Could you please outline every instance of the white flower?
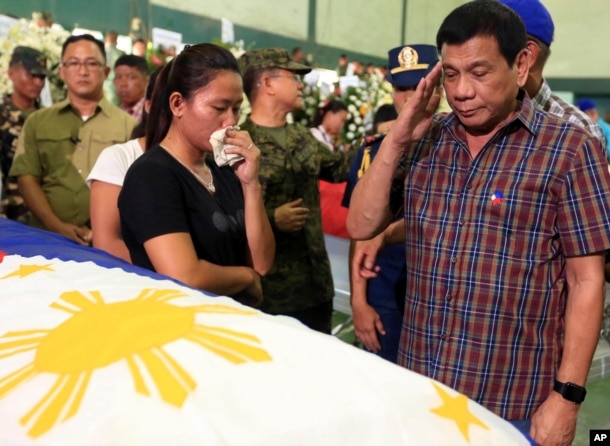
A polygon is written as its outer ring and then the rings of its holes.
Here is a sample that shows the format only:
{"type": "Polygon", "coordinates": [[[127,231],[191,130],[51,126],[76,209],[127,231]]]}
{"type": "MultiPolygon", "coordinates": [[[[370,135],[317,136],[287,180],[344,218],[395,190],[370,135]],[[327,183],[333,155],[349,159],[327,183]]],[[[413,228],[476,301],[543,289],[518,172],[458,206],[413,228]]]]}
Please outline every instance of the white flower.
{"type": "Polygon", "coordinates": [[[348,111],[352,113],[353,114],[357,113],[357,109],[355,105],[351,104],[349,104],[348,107],[348,111]]]}
{"type": "Polygon", "coordinates": [[[355,124],[354,123],[350,123],[347,127],[350,132],[354,132],[356,129],[357,128],[355,124]]]}
{"type": "Polygon", "coordinates": [[[346,139],[347,137],[348,141],[352,141],[354,140],[354,136],[355,136],[353,132],[347,132],[346,135],[346,139]]]}
{"type": "Polygon", "coordinates": [[[355,117],[354,118],[354,123],[360,125],[362,123],[362,119],[358,116],[357,116],[355,117]]]}

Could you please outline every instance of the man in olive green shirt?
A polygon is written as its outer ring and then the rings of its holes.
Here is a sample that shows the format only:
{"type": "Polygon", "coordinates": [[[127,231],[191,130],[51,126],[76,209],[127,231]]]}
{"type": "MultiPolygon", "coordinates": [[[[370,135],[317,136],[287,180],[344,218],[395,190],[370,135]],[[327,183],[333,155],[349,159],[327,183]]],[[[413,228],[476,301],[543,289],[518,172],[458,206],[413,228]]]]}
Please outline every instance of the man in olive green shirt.
{"type": "Polygon", "coordinates": [[[16,154],[10,174],[18,177],[19,190],[32,213],[32,225],[61,234],[84,245],[89,245],[91,238],[89,223],[89,190],[85,181],[100,152],[105,147],[128,140],[137,121],[103,98],[103,83],[109,71],[105,64],[104,45],[89,34],[68,37],[63,46],[60,74],[67,87],[67,99],[46,109],[33,113],[26,121],[18,142],[16,154]]]}

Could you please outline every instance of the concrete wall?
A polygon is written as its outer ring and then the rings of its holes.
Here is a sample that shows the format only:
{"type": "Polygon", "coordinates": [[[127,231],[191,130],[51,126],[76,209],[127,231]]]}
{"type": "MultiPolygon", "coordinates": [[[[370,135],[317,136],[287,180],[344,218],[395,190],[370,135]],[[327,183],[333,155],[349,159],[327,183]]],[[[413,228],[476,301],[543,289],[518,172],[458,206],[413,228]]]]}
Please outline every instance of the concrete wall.
{"type": "MultiPolygon", "coordinates": [[[[345,52],[364,61],[383,62],[389,49],[402,43],[434,43],[437,29],[444,17],[464,0],[258,0],[94,0],[85,4],[80,0],[0,0],[0,12],[29,17],[32,10],[50,10],[57,21],[69,29],[77,22],[84,27],[103,30],[112,28],[126,34],[130,15],[137,13],[154,25],[183,33],[187,42],[204,41],[220,37],[220,19],[224,17],[235,23],[236,37],[257,48],[267,46],[282,46],[288,49],[298,44],[313,55],[320,65],[333,69],[338,53],[345,52]],[[403,12],[406,5],[406,20],[403,12]]],[[[563,79],[573,80],[585,91],[593,85],[598,91],[610,87],[610,59],[607,55],[607,45],[610,40],[610,3],[606,0],[544,0],[556,23],[556,34],[546,71],[546,75],[564,88],[563,79]]]]}
{"type": "Polygon", "coordinates": [[[604,78],[610,77],[610,58],[608,54],[608,44],[610,40],[610,3],[606,0],[583,0],[578,2],[570,0],[544,0],[545,5],[551,14],[555,24],[555,39],[551,47],[552,52],[545,71],[549,77],[604,78]]]}

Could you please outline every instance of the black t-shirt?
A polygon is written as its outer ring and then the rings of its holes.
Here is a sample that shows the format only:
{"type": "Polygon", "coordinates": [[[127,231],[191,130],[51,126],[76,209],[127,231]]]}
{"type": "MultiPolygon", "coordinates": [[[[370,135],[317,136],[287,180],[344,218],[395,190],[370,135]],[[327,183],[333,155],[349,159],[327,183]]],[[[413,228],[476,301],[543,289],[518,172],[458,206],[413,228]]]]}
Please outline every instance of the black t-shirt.
{"type": "Polygon", "coordinates": [[[190,171],[159,146],[155,146],[138,158],[128,170],[118,201],[122,234],[134,264],[153,270],[153,266],[143,246],[145,241],[164,234],[185,232],[190,234],[198,258],[223,266],[245,266],[247,241],[245,229],[243,193],[240,182],[229,166],[219,167],[212,161],[205,160],[213,175],[216,192],[212,196],[190,171]]]}

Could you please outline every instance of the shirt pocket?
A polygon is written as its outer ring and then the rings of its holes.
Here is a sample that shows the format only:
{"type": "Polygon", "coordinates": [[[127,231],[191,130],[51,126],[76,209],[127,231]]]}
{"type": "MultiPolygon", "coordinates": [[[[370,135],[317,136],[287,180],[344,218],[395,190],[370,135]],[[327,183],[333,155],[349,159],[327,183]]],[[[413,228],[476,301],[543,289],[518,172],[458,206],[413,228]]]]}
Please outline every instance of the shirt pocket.
{"type": "Polygon", "coordinates": [[[557,207],[557,202],[548,186],[548,179],[547,175],[529,172],[519,178],[510,173],[502,174],[492,181],[489,186],[483,190],[484,196],[480,199],[482,213],[489,215],[488,221],[489,231],[495,231],[500,235],[499,240],[503,240],[510,248],[511,252],[521,253],[524,258],[538,259],[542,256],[552,256],[556,249],[555,245],[558,241],[558,235],[555,222],[557,207]],[[536,241],[535,247],[532,241],[536,241]]]}
{"type": "Polygon", "coordinates": [[[293,158],[294,170],[296,174],[301,175],[318,177],[320,172],[320,157],[316,149],[312,145],[307,145],[302,148],[294,152],[293,158]]]}
{"type": "Polygon", "coordinates": [[[93,167],[102,150],[112,145],[126,142],[126,136],[125,132],[120,132],[109,129],[103,132],[95,130],[89,131],[82,129],[79,136],[80,140],[79,145],[80,150],[75,153],[73,162],[83,170],[87,172],[86,177],[93,167]]]}
{"type": "Polygon", "coordinates": [[[272,157],[263,155],[260,159],[259,178],[262,186],[265,205],[268,208],[274,208],[289,201],[294,191],[294,185],[292,179],[292,175],[289,175],[289,167],[287,166],[285,157],[272,157]]]}
{"type": "Polygon", "coordinates": [[[69,130],[55,129],[52,131],[41,129],[36,134],[38,153],[41,170],[44,176],[50,173],[56,173],[64,169],[67,161],[69,163],[73,154],[76,149],[76,144],[71,140],[73,137],[69,130]]]}

